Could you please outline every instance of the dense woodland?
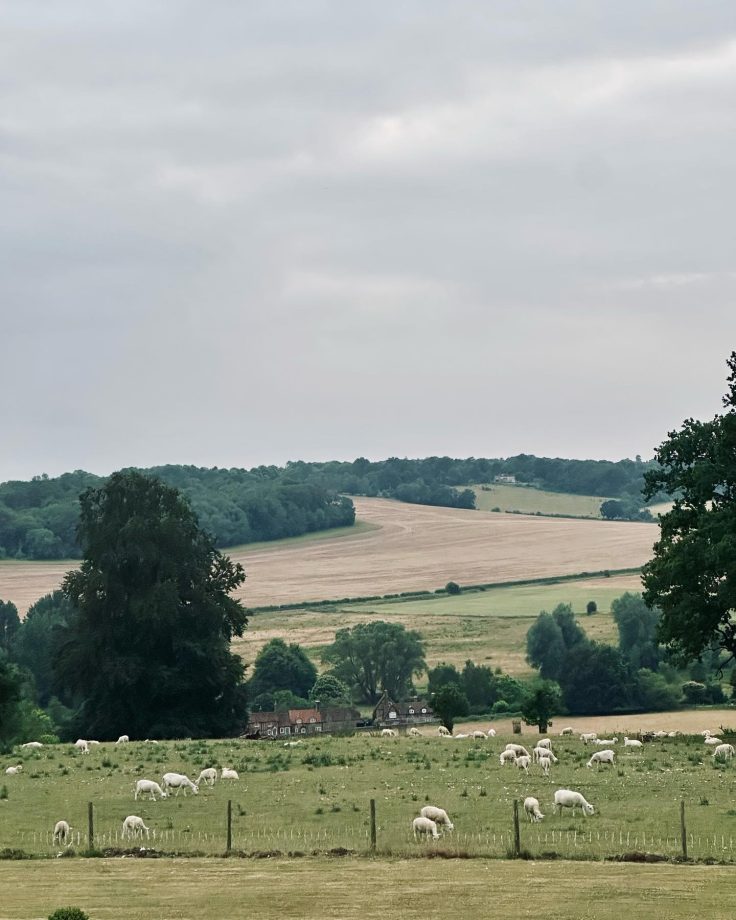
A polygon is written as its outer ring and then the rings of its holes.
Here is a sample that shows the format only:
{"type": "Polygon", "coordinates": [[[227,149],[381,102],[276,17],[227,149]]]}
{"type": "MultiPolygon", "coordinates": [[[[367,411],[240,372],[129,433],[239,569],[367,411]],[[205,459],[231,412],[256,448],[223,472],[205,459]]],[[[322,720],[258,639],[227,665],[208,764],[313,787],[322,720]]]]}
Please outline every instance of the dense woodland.
{"type": "MultiPolygon", "coordinates": [[[[354,506],[346,495],[387,497],[413,503],[473,509],[476,504],[472,484],[491,482],[496,475],[513,474],[517,481],[550,490],[620,499],[612,516],[631,516],[640,505],[643,476],[654,464],[640,460],[602,461],[554,459],[522,455],[505,459],[432,457],[420,460],[391,458],[373,463],[362,457],[350,462],[333,461],[322,463],[292,462],[283,467],[263,466],[247,470],[170,465],[152,468],[145,472],[180,490],[190,503],[204,529],[213,535],[219,548],[287,537],[355,523],[354,506]]],[[[76,533],[79,511],[78,496],[86,487],[102,485],[104,478],[77,470],[52,479],[42,475],[29,481],[11,481],[0,485],[0,558],[48,559],[80,556],[76,533]]]]}

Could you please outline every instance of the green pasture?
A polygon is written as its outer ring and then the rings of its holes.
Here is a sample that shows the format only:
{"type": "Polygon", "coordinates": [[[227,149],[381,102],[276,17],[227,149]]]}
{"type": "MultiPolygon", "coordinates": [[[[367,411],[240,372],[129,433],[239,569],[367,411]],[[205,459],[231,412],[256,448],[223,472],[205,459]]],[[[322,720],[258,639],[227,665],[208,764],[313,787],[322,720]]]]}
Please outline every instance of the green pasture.
{"type": "MultiPolygon", "coordinates": [[[[363,854],[369,847],[369,801],[376,800],[379,854],[398,856],[424,854],[434,846],[453,855],[504,857],[512,845],[512,802],[534,794],[547,817],[539,825],[522,825],[522,847],[532,855],[555,853],[567,857],[600,858],[635,850],[674,856],[679,852],[679,802],[685,799],[692,857],[736,861],[735,763],[715,764],[701,738],[677,738],[649,744],[640,752],[625,751],[620,737],[615,767],[586,768],[592,749],[573,738],[554,739],[559,761],[547,778],[533,765],[528,775],[512,765],[500,766],[498,754],[510,738],[442,740],[433,726],[422,739],[365,736],[312,738],[291,749],[279,742],[189,741],[97,746],[86,756],[65,745],[49,746],[37,753],[18,752],[2,759],[2,767],[23,762],[22,774],[1,777],[8,798],[0,798],[0,849],[50,856],[64,851],[50,839],[54,823],[63,818],[73,826],[75,850],[86,850],[87,802],[94,803],[96,846],[101,849],[129,846],[119,836],[125,816],[141,815],[153,836],[135,843],[167,852],[215,855],[225,850],[227,799],[233,802],[233,846],[237,851],[312,854],[340,848],[363,854]],[[200,788],[200,795],[183,794],[154,802],[132,798],[136,778],[161,780],[162,774],[172,770],[196,778],[203,767],[227,765],[238,770],[241,779],[200,788]],[[457,828],[438,844],[413,842],[410,822],[427,802],[446,808],[457,828]],[[552,814],[551,803],[556,788],[578,789],[597,809],[593,817],[552,814]]],[[[521,738],[532,747],[536,735],[530,732],[521,738]]]]}
{"type": "Polygon", "coordinates": [[[606,501],[605,497],[553,492],[539,489],[530,486],[492,483],[471,486],[476,496],[476,508],[485,511],[499,510],[503,512],[518,512],[527,514],[556,515],[595,518],[600,518],[600,504],[606,501]]]}
{"type": "Polygon", "coordinates": [[[42,863],[0,863],[0,916],[14,920],[38,920],[60,905],[79,905],[95,920],[231,920],[236,917],[257,917],[262,920],[339,918],[343,920],[383,920],[394,915],[409,920],[433,920],[448,917],[448,911],[466,918],[537,916],[542,901],[546,920],[581,918],[616,920],[622,915],[649,920],[689,920],[696,916],[725,920],[733,915],[736,878],[732,867],[614,864],[567,862],[521,862],[376,859],[370,860],[315,858],[289,860],[276,858],[265,860],[188,860],[185,864],[171,859],[143,859],[55,860],[42,863]]]}

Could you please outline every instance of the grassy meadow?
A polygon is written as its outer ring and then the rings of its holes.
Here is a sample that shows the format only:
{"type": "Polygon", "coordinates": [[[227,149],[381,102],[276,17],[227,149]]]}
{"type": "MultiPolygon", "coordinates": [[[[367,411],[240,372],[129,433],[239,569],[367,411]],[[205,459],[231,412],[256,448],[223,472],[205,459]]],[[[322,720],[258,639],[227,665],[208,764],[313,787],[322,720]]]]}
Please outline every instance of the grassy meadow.
{"type": "MultiPolygon", "coordinates": [[[[571,857],[599,858],[635,850],[674,856],[679,852],[679,801],[685,799],[692,857],[736,861],[735,761],[716,765],[702,738],[684,737],[648,744],[639,752],[625,751],[620,737],[615,767],[586,768],[592,750],[573,737],[553,739],[559,761],[547,778],[535,764],[527,775],[513,765],[501,766],[498,755],[511,735],[484,740],[440,739],[432,726],[422,738],[359,736],[348,738],[312,738],[291,749],[279,742],[187,741],[98,745],[86,756],[63,744],[3,758],[2,767],[22,762],[22,774],[2,777],[0,805],[0,850],[22,850],[29,854],[57,855],[65,849],[51,841],[53,825],[62,818],[73,826],[75,850],[86,848],[87,802],[95,804],[95,844],[101,849],[129,846],[119,835],[125,816],[140,815],[152,833],[142,844],[170,853],[217,855],[225,851],[226,801],[233,801],[233,846],[237,851],[304,855],[341,848],[363,854],[369,846],[369,800],[377,800],[378,854],[397,856],[421,855],[438,848],[453,855],[505,857],[512,843],[512,801],[534,794],[547,817],[539,824],[522,826],[522,847],[535,857],[549,852],[571,857]],[[160,781],[163,773],[174,769],[195,779],[203,767],[226,765],[237,769],[241,779],[200,787],[199,795],[173,796],[156,802],[132,798],[136,779],[143,777],[160,781]],[[413,841],[410,822],[427,802],[446,808],[457,828],[437,844],[413,841]],[[552,814],[551,803],[557,787],[580,790],[597,809],[593,817],[552,814]]],[[[537,734],[528,731],[520,739],[531,747],[537,734]]]]}
{"type": "Polygon", "coordinates": [[[600,503],[607,501],[605,497],[553,492],[535,488],[531,486],[493,483],[470,486],[476,494],[476,508],[483,511],[518,512],[528,514],[551,515],[568,515],[600,519],[600,503]]]}
{"type": "Polygon", "coordinates": [[[299,860],[190,860],[184,865],[172,860],[57,860],[40,863],[0,863],[0,916],[6,920],[33,920],[47,916],[55,906],[74,904],[83,907],[94,920],[117,920],[124,914],[126,920],[226,920],[249,915],[264,920],[298,917],[307,920],[383,920],[387,916],[400,916],[406,920],[430,920],[447,917],[448,908],[464,917],[488,916],[491,903],[494,916],[538,916],[538,902],[544,898],[544,916],[550,920],[568,920],[572,917],[617,920],[622,915],[650,920],[689,920],[696,915],[721,920],[731,917],[736,881],[732,867],[545,862],[426,861],[307,858],[299,860]]]}
{"type": "Polygon", "coordinates": [[[453,596],[441,595],[428,598],[370,602],[321,608],[286,611],[260,612],[252,614],[244,640],[237,640],[233,648],[251,663],[261,646],[274,637],[301,643],[316,661],[323,647],[331,643],[337,629],[377,619],[400,623],[407,628],[419,630],[426,641],[428,663],[431,668],[441,660],[461,666],[467,659],[501,668],[515,676],[529,676],[532,672],[525,659],[525,637],[527,631],[542,609],[551,610],[559,603],[571,603],[590,639],[617,642],[617,631],[610,612],[611,602],[626,591],[641,591],[639,576],[633,575],[586,579],[555,584],[503,587],[453,596]],[[586,603],[591,600],[596,600],[599,612],[592,616],[585,616],[586,603]]]}

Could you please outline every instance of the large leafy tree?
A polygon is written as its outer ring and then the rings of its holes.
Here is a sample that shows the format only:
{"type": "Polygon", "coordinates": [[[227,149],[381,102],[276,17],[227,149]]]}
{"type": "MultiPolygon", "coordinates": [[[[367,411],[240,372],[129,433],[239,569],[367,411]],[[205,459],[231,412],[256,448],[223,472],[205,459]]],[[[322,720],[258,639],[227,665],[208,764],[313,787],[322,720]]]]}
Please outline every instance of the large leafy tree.
{"type": "Polygon", "coordinates": [[[657,629],[660,613],[658,609],[648,607],[640,594],[626,592],[612,602],[611,610],[619,631],[619,648],[635,669],[646,668],[655,671],[658,667],[662,656],[657,637],[657,629]]]}
{"type": "Polygon", "coordinates": [[[31,607],[15,635],[12,651],[13,659],[33,674],[39,705],[46,707],[53,693],[53,666],[62,627],[67,626],[74,613],[73,605],[63,592],[58,590],[41,598],[31,607]]]}
{"type": "Polygon", "coordinates": [[[362,698],[375,703],[383,690],[393,698],[403,699],[411,687],[412,676],[421,674],[426,668],[423,643],[419,632],[406,630],[402,625],[383,621],[374,621],[339,630],[335,636],[335,642],[324,650],[322,656],[323,660],[331,665],[334,674],[350,686],[356,688],[362,698]]]}
{"type": "Polygon", "coordinates": [[[566,709],[573,714],[595,714],[611,712],[631,705],[636,680],[628,664],[617,648],[596,642],[579,643],[567,653],[564,671],[559,680],[566,709]]]}
{"type": "Polygon", "coordinates": [[[288,645],[281,639],[275,638],[266,643],[256,657],[251,678],[249,682],[249,692],[252,697],[281,690],[287,690],[299,697],[306,698],[317,679],[317,669],[304,650],[296,642],[288,645]]]}
{"type": "Polygon", "coordinates": [[[462,690],[454,683],[449,683],[440,687],[431,697],[431,705],[435,713],[440,719],[443,724],[451,733],[454,727],[455,717],[467,715],[469,711],[468,699],[462,690]]]}
{"type": "Polygon", "coordinates": [[[541,680],[531,685],[523,700],[521,711],[522,717],[527,725],[537,725],[540,733],[546,733],[552,717],[562,709],[562,697],[559,685],[551,681],[541,680]]]}
{"type": "Polygon", "coordinates": [[[247,620],[242,604],[229,595],[246,578],[242,568],[217,551],[212,540],[198,525],[197,517],[177,490],[141,473],[130,471],[113,474],[101,488],[90,488],[80,495],[79,537],[85,557],[79,570],[67,573],[62,589],[76,609],[63,633],[56,668],[58,682],[81,698],[79,729],[106,739],[124,732],[135,736],[219,736],[233,733],[245,722],[244,665],[230,650],[231,637],[242,635],[247,620]]]}
{"type": "Polygon", "coordinates": [[[352,702],[350,695],[350,690],[348,686],[334,675],[330,674],[323,674],[318,677],[310,691],[309,698],[313,701],[319,701],[322,706],[349,706],[352,702]]]}
{"type": "Polygon", "coordinates": [[[659,637],[682,659],[697,657],[714,642],[732,657],[736,655],[736,453],[736,352],[732,352],[728,362],[728,391],[723,400],[725,412],[704,423],[688,418],[679,430],[671,432],[654,454],[659,466],[645,474],[644,497],[649,498],[662,491],[674,497],[673,509],[660,517],[661,535],[654,547],[654,556],[643,569],[644,597],[648,605],[660,607],[659,637]]]}
{"type": "Polygon", "coordinates": [[[15,732],[17,725],[23,682],[22,675],[18,668],[8,660],[4,653],[0,651],[0,749],[14,739],[15,732]]]}
{"type": "Polygon", "coordinates": [[[9,601],[5,602],[0,599],[0,648],[8,652],[20,625],[20,621],[16,605],[9,601]]]}
{"type": "Polygon", "coordinates": [[[567,652],[576,646],[586,641],[585,631],[579,626],[570,604],[559,604],[550,614],[543,610],[527,633],[527,661],[539,670],[542,678],[557,680],[565,667],[567,652]]]}

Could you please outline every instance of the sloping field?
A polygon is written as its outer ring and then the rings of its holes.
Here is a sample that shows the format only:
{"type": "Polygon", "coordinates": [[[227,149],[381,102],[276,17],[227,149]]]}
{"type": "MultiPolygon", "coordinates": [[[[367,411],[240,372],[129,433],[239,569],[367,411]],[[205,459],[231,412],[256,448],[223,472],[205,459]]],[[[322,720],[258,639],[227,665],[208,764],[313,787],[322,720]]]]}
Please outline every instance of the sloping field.
{"type": "MultiPolygon", "coordinates": [[[[451,579],[463,584],[526,579],[589,571],[637,567],[649,559],[658,530],[655,524],[542,518],[406,504],[389,500],[363,498],[354,500],[358,518],[376,527],[339,539],[328,539],[230,551],[233,559],[244,564],[248,577],[241,595],[249,606],[257,606],[438,588],[451,579]]],[[[39,597],[57,587],[70,563],[12,562],[0,562],[0,598],[11,600],[23,611],[39,597]]]]}
{"type": "Polygon", "coordinates": [[[472,485],[476,498],[476,506],[479,510],[490,511],[496,509],[502,512],[510,512],[514,511],[527,514],[579,516],[600,519],[600,505],[607,499],[603,497],[553,492],[522,485],[502,484],[472,485]]]}

